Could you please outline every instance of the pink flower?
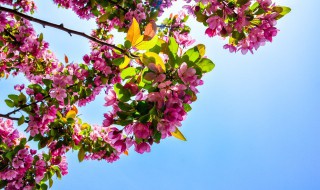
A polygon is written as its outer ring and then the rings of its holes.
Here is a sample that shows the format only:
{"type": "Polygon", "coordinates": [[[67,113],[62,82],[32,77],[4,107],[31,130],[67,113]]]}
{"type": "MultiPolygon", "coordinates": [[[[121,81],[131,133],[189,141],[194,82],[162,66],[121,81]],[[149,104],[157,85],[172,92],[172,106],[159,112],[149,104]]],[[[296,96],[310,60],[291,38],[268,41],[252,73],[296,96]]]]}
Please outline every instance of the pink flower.
{"type": "Polygon", "coordinates": [[[88,55],[84,55],[86,56],[83,56],[83,61],[87,64],[91,63],[90,62],[90,57],[88,55]]]}
{"type": "Polygon", "coordinates": [[[106,102],[104,105],[105,106],[110,106],[114,104],[114,102],[115,104],[117,100],[115,91],[111,89],[109,91],[108,89],[107,96],[104,98],[106,102]]]}
{"type": "Polygon", "coordinates": [[[16,169],[25,167],[24,166],[24,162],[21,160],[17,158],[14,158],[12,161],[12,166],[16,169]]]}
{"type": "Polygon", "coordinates": [[[61,159],[61,161],[58,165],[60,169],[62,175],[67,175],[68,173],[68,164],[66,160],[66,156],[62,156],[61,159]]]}
{"type": "Polygon", "coordinates": [[[12,180],[16,178],[18,174],[16,171],[12,170],[8,170],[7,173],[6,171],[2,177],[3,180],[12,180]]]}
{"type": "Polygon", "coordinates": [[[24,88],[25,87],[24,84],[20,85],[19,86],[18,84],[14,86],[14,89],[18,91],[22,91],[24,88]]]}
{"type": "Polygon", "coordinates": [[[144,76],[145,79],[151,81],[153,80],[154,83],[161,82],[163,82],[165,80],[166,76],[167,75],[163,74],[164,72],[160,65],[157,65],[153,63],[150,63],[148,66],[148,67],[151,72],[147,72],[144,76]]]}
{"type": "Polygon", "coordinates": [[[150,145],[148,144],[149,143],[143,142],[139,144],[135,143],[134,142],[135,147],[135,151],[141,154],[143,154],[145,152],[150,152],[150,145]]]}
{"type": "Polygon", "coordinates": [[[147,139],[150,135],[151,134],[150,130],[148,126],[141,123],[136,123],[133,127],[133,131],[137,138],[147,139]]]}
{"type": "Polygon", "coordinates": [[[179,44],[185,47],[192,45],[195,41],[195,39],[192,39],[190,35],[188,34],[190,33],[184,32],[186,33],[174,32],[174,36],[178,44],[179,44]]]}
{"type": "Polygon", "coordinates": [[[113,114],[111,113],[105,113],[104,115],[105,119],[103,121],[103,127],[108,127],[112,124],[113,124],[114,119],[113,118],[113,114]]]}
{"type": "Polygon", "coordinates": [[[198,77],[194,74],[196,74],[196,70],[193,68],[188,68],[187,64],[184,61],[184,64],[183,62],[178,70],[178,74],[182,81],[187,84],[187,83],[191,83],[195,81],[197,78],[198,77]]]}
{"type": "Polygon", "coordinates": [[[229,49],[229,52],[232,53],[234,52],[235,53],[237,49],[235,46],[228,44],[227,44],[222,47],[225,49],[229,49]]]}
{"type": "Polygon", "coordinates": [[[62,88],[58,87],[54,88],[53,87],[50,91],[50,97],[55,98],[60,102],[64,102],[64,98],[66,98],[67,97],[66,90],[62,88]]]}
{"type": "Polygon", "coordinates": [[[124,140],[120,140],[116,141],[113,145],[113,146],[117,151],[121,153],[125,151],[126,149],[126,142],[125,144],[124,140]]]}

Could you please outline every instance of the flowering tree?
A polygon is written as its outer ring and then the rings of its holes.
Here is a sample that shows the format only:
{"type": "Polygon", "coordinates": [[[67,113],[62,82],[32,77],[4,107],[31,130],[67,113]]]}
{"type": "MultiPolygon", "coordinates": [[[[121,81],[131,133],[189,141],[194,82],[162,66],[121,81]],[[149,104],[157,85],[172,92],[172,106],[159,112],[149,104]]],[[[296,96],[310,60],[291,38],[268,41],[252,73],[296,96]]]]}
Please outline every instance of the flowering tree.
{"type": "Polygon", "coordinates": [[[276,5],[269,0],[185,0],[185,7],[176,15],[171,15],[161,23],[156,22],[162,13],[173,4],[176,0],[152,0],[148,1],[136,0],[53,0],[57,6],[72,10],[82,19],[95,19],[98,27],[89,35],[65,27],[61,25],[31,17],[37,6],[32,0],[0,0],[0,77],[4,80],[10,76],[23,75],[30,83],[14,85],[17,94],[10,94],[4,103],[13,111],[0,114],[0,188],[13,189],[45,189],[52,186],[54,176],[60,178],[68,173],[65,154],[70,150],[77,150],[79,162],[86,160],[104,160],[111,162],[118,160],[121,154],[127,154],[132,145],[137,153],[150,152],[151,145],[171,136],[186,140],[178,128],[191,108],[190,104],[197,100],[198,86],[203,84],[202,76],[212,70],[215,65],[205,54],[205,46],[201,44],[192,46],[195,41],[189,34],[191,28],[186,25],[189,16],[195,17],[197,21],[203,24],[209,37],[220,36],[229,40],[224,48],[232,52],[252,53],[267,42],[271,42],[278,31],[275,22],[289,12],[290,8],[276,5]],[[43,34],[36,34],[31,22],[65,31],[71,35],[79,35],[90,40],[91,53],[83,56],[83,63],[69,63],[67,56],[63,62],[59,61],[49,49],[49,45],[44,39],[43,34]],[[79,117],[77,108],[89,104],[101,91],[106,92],[105,106],[112,108],[105,114],[101,125],[90,125],[79,117]],[[114,45],[111,31],[124,32],[127,36],[122,44],[114,45]],[[30,140],[38,143],[38,151],[30,148],[27,144],[30,140]],[[27,137],[21,134],[15,126],[24,126],[27,137]]]}

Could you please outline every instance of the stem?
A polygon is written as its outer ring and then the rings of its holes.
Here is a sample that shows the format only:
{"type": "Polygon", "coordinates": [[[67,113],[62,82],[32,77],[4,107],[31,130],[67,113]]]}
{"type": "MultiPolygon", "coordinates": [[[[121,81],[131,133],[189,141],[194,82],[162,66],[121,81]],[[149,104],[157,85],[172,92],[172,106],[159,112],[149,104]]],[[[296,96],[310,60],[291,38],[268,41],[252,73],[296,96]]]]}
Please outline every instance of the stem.
{"type": "Polygon", "coordinates": [[[70,35],[74,34],[80,36],[81,36],[97,43],[111,47],[119,51],[124,54],[128,55],[129,56],[127,51],[112,44],[105,42],[94,37],[90,36],[86,34],[85,33],[70,29],[64,27],[63,24],[58,25],[53,23],[36,18],[30,16],[19,12],[15,10],[7,8],[0,6],[0,11],[8,12],[21,17],[27,20],[41,24],[43,27],[47,26],[55,28],[66,32],[70,34],[70,35]]]}

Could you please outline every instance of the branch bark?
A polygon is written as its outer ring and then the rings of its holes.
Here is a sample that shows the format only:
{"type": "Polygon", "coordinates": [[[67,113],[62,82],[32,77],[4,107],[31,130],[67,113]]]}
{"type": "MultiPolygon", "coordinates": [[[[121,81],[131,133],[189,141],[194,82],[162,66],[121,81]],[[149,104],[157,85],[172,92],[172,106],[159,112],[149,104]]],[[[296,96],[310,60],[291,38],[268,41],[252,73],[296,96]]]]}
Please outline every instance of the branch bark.
{"type": "Polygon", "coordinates": [[[0,113],[0,117],[5,118],[12,120],[18,121],[19,119],[20,118],[11,117],[7,115],[1,114],[0,113]]]}
{"type": "Polygon", "coordinates": [[[41,24],[43,27],[47,26],[55,28],[66,32],[70,34],[70,35],[74,34],[88,39],[94,42],[98,43],[102,45],[108,46],[119,51],[124,54],[130,56],[128,57],[132,56],[130,53],[123,49],[118,47],[113,44],[110,44],[108,43],[86,34],[85,33],[70,29],[64,27],[63,24],[60,24],[60,25],[46,21],[36,18],[30,16],[19,12],[15,10],[0,6],[0,11],[11,13],[27,20],[41,24]]]}

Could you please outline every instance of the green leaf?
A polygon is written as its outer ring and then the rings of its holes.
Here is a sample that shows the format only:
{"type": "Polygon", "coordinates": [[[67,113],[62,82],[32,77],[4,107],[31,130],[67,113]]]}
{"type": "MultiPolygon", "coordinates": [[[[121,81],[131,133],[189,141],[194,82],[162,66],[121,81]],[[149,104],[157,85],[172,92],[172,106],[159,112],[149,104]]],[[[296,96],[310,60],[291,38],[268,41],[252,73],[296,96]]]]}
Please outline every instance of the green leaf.
{"type": "Polygon", "coordinates": [[[100,23],[106,22],[108,18],[110,13],[108,12],[99,17],[99,19],[98,19],[100,23]]]}
{"type": "Polygon", "coordinates": [[[43,40],[43,33],[40,33],[38,40],[40,42],[44,41],[43,40]]]}
{"type": "Polygon", "coordinates": [[[119,108],[124,111],[129,111],[133,109],[132,105],[131,107],[130,104],[122,102],[119,102],[118,105],[119,108]]]}
{"type": "Polygon", "coordinates": [[[135,45],[136,48],[140,50],[147,50],[151,49],[157,44],[158,40],[158,36],[154,36],[151,40],[147,41],[142,41],[135,45]]]}
{"type": "Polygon", "coordinates": [[[42,183],[40,187],[41,187],[41,190],[47,190],[48,188],[47,184],[43,183],[42,183]]]}
{"type": "Polygon", "coordinates": [[[18,126],[22,125],[22,123],[23,125],[25,121],[25,117],[23,115],[19,118],[18,122],[18,126]]]}
{"type": "Polygon", "coordinates": [[[116,83],[118,84],[114,85],[114,91],[116,92],[117,96],[118,99],[123,102],[126,102],[130,100],[131,95],[129,90],[124,88],[120,83],[116,83]]]}
{"type": "Polygon", "coordinates": [[[277,12],[278,13],[280,14],[276,17],[277,20],[281,18],[290,12],[291,12],[291,8],[283,6],[275,6],[277,7],[273,7],[273,11],[277,12]]]}
{"type": "Polygon", "coordinates": [[[59,170],[55,170],[56,175],[58,179],[61,179],[62,178],[61,174],[60,169],[59,170]]]}
{"type": "Polygon", "coordinates": [[[121,71],[121,77],[122,79],[126,79],[132,77],[136,75],[136,68],[132,67],[129,67],[121,71]]]}
{"type": "Polygon", "coordinates": [[[18,101],[18,95],[12,94],[8,95],[9,98],[15,102],[16,101],[18,101]]]}
{"type": "Polygon", "coordinates": [[[233,31],[232,33],[232,37],[237,40],[239,41],[245,38],[245,34],[243,32],[239,33],[238,31],[233,31]]]}
{"type": "Polygon", "coordinates": [[[147,52],[142,55],[140,59],[141,59],[142,63],[147,66],[151,63],[155,63],[153,64],[158,65],[163,69],[161,70],[166,71],[166,67],[161,57],[157,54],[153,52],[147,52]]]}
{"type": "Polygon", "coordinates": [[[177,56],[176,55],[178,51],[179,46],[175,39],[176,38],[170,37],[169,39],[169,43],[168,47],[170,52],[173,56],[177,56]]]}
{"type": "Polygon", "coordinates": [[[192,106],[191,108],[190,104],[183,104],[184,108],[185,111],[188,112],[192,110],[192,106]]]}
{"type": "Polygon", "coordinates": [[[7,152],[5,155],[5,157],[11,161],[12,161],[13,155],[14,157],[14,152],[10,151],[12,152],[7,152]]]}
{"type": "Polygon", "coordinates": [[[253,11],[254,11],[261,5],[257,2],[256,2],[250,6],[250,10],[253,11]]]}
{"type": "Polygon", "coordinates": [[[214,69],[215,65],[211,60],[207,58],[204,58],[200,60],[201,61],[197,63],[197,66],[199,66],[202,72],[205,73],[212,71],[214,69]]]}
{"type": "Polygon", "coordinates": [[[49,188],[51,188],[53,184],[53,182],[52,178],[49,178],[49,188]]]}
{"type": "Polygon", "coordinates": [[[48,79],[42,79],[42,82],[48,87],[50,87],[53,82],[52,80],[48,79]]]}
{"type": "Polygon", "coordinates": [[[144,115],[148,113],[149,113],[149,104],[145,101],[139,101],[136,107],[137,111],[142,115],[144,115]]]}
{"type": "Polygon", "coordinates": [[[13,108],[14,106],[14,102],[8,99],[6,99],[5,102],[6,103],[8,107],[13,108]]]}
{"type": "Polygon", "coordinates": [[[150,114],[147,114],[139,118],[139,121],[142,123],[147,123],[150,119],[150,114]]]}
{"type": "Polygon", "coordinates": [[[81,147],[78,153],[78,158],[79,162],[82,162],[84,159],[85,155],[85,151],[83,147],[81,147]]]}
{"type": "Polygon", "coordinates": [[[249,0],[237,0],[237,4],[241,6],[249,2],[249,0]]]}
{"type": "Polygon", "coordinates": [[[113,60],[113,64],[117,66],[121,65],[124,61],[124,57],[120,57],[122,58],[118,58],[113,60]]]}
{"type": "Polygon", "coordinates": [[[183,58],[187,58],[189,61],[194,62],[198,59],[200,58],[200,53],[197,47],[196,46],[192,48],[191,48],[184,53],[183,58]]]}
{"type": "Polygon", "coordinates": [[[4,181],[0,180],[0,189],[2,189],[6,187],[7,183],[7,181],[4,181]]]}
{"type": "Polygon", "coordinates": [[[18,95],[18,100],[20,104],[25,104],[26,102],[26,96],[22,93],[20,93],[19,97],[18,95]]]}

